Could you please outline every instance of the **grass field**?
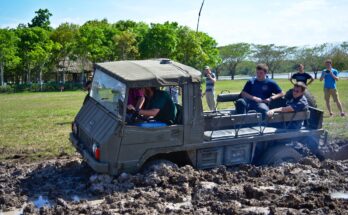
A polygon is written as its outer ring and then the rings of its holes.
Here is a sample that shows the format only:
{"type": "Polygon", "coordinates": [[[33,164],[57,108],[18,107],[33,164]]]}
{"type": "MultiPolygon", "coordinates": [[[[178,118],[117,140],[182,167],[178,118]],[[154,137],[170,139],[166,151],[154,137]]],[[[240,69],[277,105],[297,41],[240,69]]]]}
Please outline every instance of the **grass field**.
{"type": "MultiPolygon", "coordinates": [[[[27,93],[7,94],[0,94],[0,161],[9,158],[18,158],[22,157],[29,160],[35,160],[67,154],[75,152],[68,140],[68,135],[71,129],[70,123],[80,108],[86,92],[78,91],[74,92],[27,93]]],[[[324,126],[333,136],[348,139],[348,117],[344,118],[337,116],[331,118],[325,117],[324,122],[324,126]]],[[[245,81],[217,81],[216,94],[224,90],[232,92],[239,92],[245,83],[245,81]]],[[[316,97],[319,108],[326,110],[323,96],[322,83],[316,80],[309,88],[313,95],[316,97]]],[[[348,80],[340,80],[338,86],[341,100],[344,106],[348,111],[348,80]]],[[[291,86],[287,80],[279,80],[278,82],[283,89],[289,89],[291,86]]],[[[332,102],[334,112],[338,114],[336,104],[332,102]]],[[[224,104],[218,108],[226,108],[233,104],[224,104]]],[[[208,109],[204,97],[203,102],[204,108],[208,109]]]]}

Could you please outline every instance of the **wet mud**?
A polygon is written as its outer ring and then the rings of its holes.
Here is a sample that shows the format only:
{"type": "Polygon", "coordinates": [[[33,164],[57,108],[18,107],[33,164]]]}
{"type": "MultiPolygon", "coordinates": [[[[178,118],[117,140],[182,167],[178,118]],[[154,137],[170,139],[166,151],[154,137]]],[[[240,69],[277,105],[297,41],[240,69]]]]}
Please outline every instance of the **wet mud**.
{"type": "Polygon", "coordinates": [[[161,165],[153,171],[145,174],[140,173],[132,175],[124,173],[114,177],[95,173],[79,158],[63,158],[27,164],[11,162],[0,162],[0,214],[120,214],[162,214],[166,213],[179,214],[348,214],[348,160],[339,161],[327,160],[320,162],[317,158],[308,157],[295,164],[284,164],[278,167],[259,167],[251,165],[241,165],[229,168],[223,166],[209,170],[197,170],[188,165],[180,168],[161,165]]]}

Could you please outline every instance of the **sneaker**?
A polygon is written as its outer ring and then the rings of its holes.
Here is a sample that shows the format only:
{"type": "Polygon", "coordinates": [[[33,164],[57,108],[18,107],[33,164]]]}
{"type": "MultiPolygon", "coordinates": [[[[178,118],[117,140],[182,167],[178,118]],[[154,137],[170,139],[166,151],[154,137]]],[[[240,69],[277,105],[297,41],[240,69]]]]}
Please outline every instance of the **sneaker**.
{"type": "Polygon", "coordinates": [[[341,117],[345,117],[346,116],[345,112],[342,112],[341,115],[341,117]]]}

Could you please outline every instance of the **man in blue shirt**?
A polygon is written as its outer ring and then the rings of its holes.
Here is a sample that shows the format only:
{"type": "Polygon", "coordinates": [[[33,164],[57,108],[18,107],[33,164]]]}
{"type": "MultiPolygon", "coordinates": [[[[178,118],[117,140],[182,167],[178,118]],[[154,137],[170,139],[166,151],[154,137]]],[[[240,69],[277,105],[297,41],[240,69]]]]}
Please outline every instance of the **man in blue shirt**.
{"type": "MultiPolygon", "coordinates": [[[[306,88],[307,88],[305,83],[301,82],[298,82],[294,84],[294,85],[291,98],[287,100],[286,105],[285,107],[276,108],[268,111],[266,115],[271,116],[276,112],[296,112],[303,111],[308,109],[308,103],[306,98],[304,95],[306,88]]],[[[304,144],[309,148],[311,152],[319,158],[319,160],[324,160],[325,158],[322,153],[319,149],[319,147],[318,143],[315,138],[311,137],[304,137],[306,138],[300,137],[302,138],[294,139],[304,144]]],[[[287,128],[290,129],[300,129],[302,126],[303,122],[302,120],[300,121],[292,121],[287,124],[287,128]]]]}
{"type": "Polygon", "coordinates": [[[268,66],[265,64],[258,64],[256,68],[256,77],[251,79],[245,85],[241,93],[242,98],[236,101],[236,110],[238,114],[245,114],[247,111],[252,110],[262,113],[264,118],[269,109],[268,105],[271,101],[279,98],[284,95],[281,89],[276,82],[270,79],[266,78],[266,75],[268,71],[268,66]]]}
{"type": "Polygon", "coordinates": [[[329,59],[325,61],[325,63],[326,69],[323,70],[321,76],[320,81],[324,81],[324,91],[325,99],[328,111],[329,111],[330,116],[333,116],[333,113],[331,109],[330,101],[330,97],[332,96],[334,101],[337,105],[342,117],[346,116],[345,115],[345,113],[343,110],[341,102],[340,103],[338,92],[336,86],[336,81],[340,80],[339,79],[338,76],[338,72],[336,69],[332,68],[332,61],[329,59]]]}
{"type": "MultiPolygon", "coordinates": [[[[305,83],[301,82],[298,82],[294,84],[294,85],[292,93],[292,97],[286,101],[286,105],[285,107],[281,107],[269,110],[267,113],[268,116],[272,116],[275,112],[298,112],[303,111],[308,109],[308,102],[304,94],[307,87],[306,87],[305,83]]],[[[302,127],[303,121],[291,121],[287,126],[287,128],[292,129],[299,129],[302,127]]]]}

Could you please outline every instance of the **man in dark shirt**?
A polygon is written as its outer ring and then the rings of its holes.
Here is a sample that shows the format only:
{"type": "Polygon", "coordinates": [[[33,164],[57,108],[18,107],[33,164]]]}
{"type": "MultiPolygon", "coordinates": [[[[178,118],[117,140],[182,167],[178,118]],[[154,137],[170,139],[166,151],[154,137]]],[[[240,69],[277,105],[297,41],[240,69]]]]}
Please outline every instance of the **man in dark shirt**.
{"type": "Polygon", "coordinates": [[[304,71],[304,66],[303,64],[299,64],[298,68],[298,72],[292,75],[290,79],[290,81],[292,84],[296,84],[293,81],[294,78],[296,81],[297,82],[302,82],[308,86],[309,85],[314,81],[313,77],[309,74],[305,72],[304,71]],[[306,81],[310,80],[309,81],[309,82],[306,81]]]}
{"type": "MultiPolygon", "coordinates": [[[[308,103],[306,98],[304,95],[304,93],[307,87],[306,86],[303,82],[298,82],[294,84],[294,85],[292,97],[291,99],[287,100],[287,106],[273,109],[268,111],[266,115],[271,116],[276,112],[296,112],[303,111],[308,109],[308,103]]],[[[311,152],[319,158],[319,160],[324,160],[325,158],[319,148],[317,140],[313,137],[309,136],[311,137],[309,137],[294,139],[295,140],[304,144],[309,148],[311,152]]],[[[291,121],[287,126],[288,129],[299,129],[302,127],[303,121],[291,121]]]]}
{"type": "Polygon", "coordinates": [[[177,112],[176,107],[174,103],[169,94],[165,91],[159,90],[155,88],[145,88],[146,105],[145,103],[144,108],[144,109],[139,110],[135,110],[134,106],[130,105],[129,104],[128,109],[132,110],[139,114],[140,115],[147,117],[152,117],[157,121],[163,122],[170,125],[174,123],[175,122],[176,112],[177,112]]]}
{"type": "MultiPolygon", "coordinates": [[[[304,93],[307,87],[306,86],[303,82],[298,82],[294,84],[294,87],[292,93],[292,98],[288,99],[286,103],[287,106],[273,109],[268,111],[266,115],[271,116],[276,112],[298,112],[303,111],[308,109],[308,102],[305,96],[304,97],[304,93]]],[[[302,127],[303,121],[291,121],[287,126],[288,129],[299,129],[302,127]]]]}
{"type": "Polygon", "coordinates": [[[242,98],[236,101],[236,110],[238,114],[244,114],[250,110],[255,110],[261,113],[264,117],[269,109],[268,105],[271,101],[281,97],[284,95],[281,89],[276,82],[270,79],[266,78],[266,75],[268,71],[267,65],[263,64],[258,64],[256,68],[256,78],[253,78],[246,83],[241,93],[242,98]]]}

